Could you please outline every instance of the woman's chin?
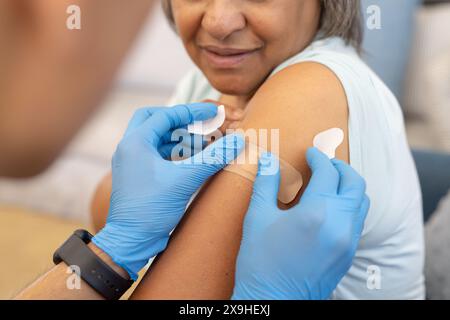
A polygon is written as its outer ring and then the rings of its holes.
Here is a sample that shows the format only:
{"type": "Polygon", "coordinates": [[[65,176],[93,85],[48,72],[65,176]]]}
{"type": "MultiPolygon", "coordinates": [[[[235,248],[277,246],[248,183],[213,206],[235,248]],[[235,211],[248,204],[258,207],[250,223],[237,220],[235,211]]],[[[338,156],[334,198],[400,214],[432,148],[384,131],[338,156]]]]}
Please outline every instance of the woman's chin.
{"type": "Polygon", "coordinates": [[[226,79],[211,79],[209,80],[211,84],[215,89],[223,94],[235,96],[246,96],[251,94],[257,86],[241,80],[233,78],[226,79]]]}

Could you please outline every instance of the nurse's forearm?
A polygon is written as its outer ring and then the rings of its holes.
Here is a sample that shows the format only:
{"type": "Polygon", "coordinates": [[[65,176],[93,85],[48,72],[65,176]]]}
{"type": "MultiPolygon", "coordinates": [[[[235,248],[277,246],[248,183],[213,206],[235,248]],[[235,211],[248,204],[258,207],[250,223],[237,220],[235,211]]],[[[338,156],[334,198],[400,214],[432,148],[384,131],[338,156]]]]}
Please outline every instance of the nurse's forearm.
{"type": "Polygon", "coordinates": [[[252,182],[230,172],[220,172],[205,189],[204,193],[198,196],[187,214],[172,236],[167,249],[151,267],[149,271],[133,294],[132,299],[230,299],[234,285],[234,276],[235,264],[242,234],[242,222],[247,210],[252,191],[252,182]]]}
{"type": "MultiPolygon", "coordinates": [[[[69,267],[63,262],[54,267],[21,292],[15,299],[38,300],[84,300],[105,299],[87,283],[80,279],[74,279],[75,275],[71,273],[69,267]],[[79,281],[80,286],[77,286],[77,281],[79,281]]],[[[91,250],[95,253],[115,271],[124,278],[129,278],[127,272],[113,263],[110,257],[97,247],[91,243],[89,246],[91,250]]]]}

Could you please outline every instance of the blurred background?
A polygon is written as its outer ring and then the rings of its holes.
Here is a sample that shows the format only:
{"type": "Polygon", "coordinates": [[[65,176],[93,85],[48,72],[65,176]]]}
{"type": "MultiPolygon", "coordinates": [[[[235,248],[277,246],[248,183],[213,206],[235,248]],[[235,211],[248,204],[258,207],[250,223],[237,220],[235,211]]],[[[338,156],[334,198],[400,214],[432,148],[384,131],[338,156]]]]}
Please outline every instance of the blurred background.
{"type": "MultiPolygon", "coordinates": [[[[92,195],[97,183],[109,170],[111,157],[128,121],[136,108],[144,106],[165,105],[177,83],[192,65],[176,35],[171,29],[159,8],[153,15],[146,25],[122,69],[113,90],[101,109],[67,149],[63,156],[45,173],[33,179],[17,181],[0,178],[0,256],[13,264],[0,264],[0,299],[9,298],[50,266],[52,251],[77,227],[89,228],[89,208],[92,195]]],[[[383,79],[401,102],[405,115],[409,141],[414,150],[424,194],[427,229],[427,244],[431,256],[427,258],[427,285],[430,298],[450,298],[450,279],[441,275],[445,267],[450,274],[450,252],[444,254],[442,242],[447,230],[441,226],[450,226],[450,202],[442,200],[448,191],[450,182],[450,86],[450,1],[390,0],[363,0],[363,11],[367,17],[367,8],[374,4],[380,6],[382,29],[365,30],[364,58],[383,79]],[[430,215],[437,210],[443,212],[430,215]]]]}

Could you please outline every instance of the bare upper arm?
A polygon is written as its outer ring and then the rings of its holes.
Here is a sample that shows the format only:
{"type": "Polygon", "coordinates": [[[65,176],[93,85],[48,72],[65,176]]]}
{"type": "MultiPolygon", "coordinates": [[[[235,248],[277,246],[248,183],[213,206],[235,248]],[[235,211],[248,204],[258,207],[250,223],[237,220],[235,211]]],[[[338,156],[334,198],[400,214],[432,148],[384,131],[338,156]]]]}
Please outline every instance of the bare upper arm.
{"type": "MultiPolygon", "coordinates": [[[[251,100],[247,107],[247,114],[240,127],[245,131],[249,129],[279,129],[279,141],[270,141],[270,133],[269,136],[268,149],[279,152],[279,156],[294,167],[302,174],[305,187],[310,177],[310,171],[306,161],[306,150],[312,146],[314,137],[321,132],[334,127],[341,128],[345,134],[344,143],[337,149],[337,158],[349,162],[348,131],[348,109],[346,95],[344,89],[336,75],[324,65],[312,62],[308,62],[290,66],[267,80],[251,100]],[[273,144],[278,142],[278,147],[273,144]]],[[[256,165],[251,166],[246,163],[247,169],[256,173],[256,165]]]]}

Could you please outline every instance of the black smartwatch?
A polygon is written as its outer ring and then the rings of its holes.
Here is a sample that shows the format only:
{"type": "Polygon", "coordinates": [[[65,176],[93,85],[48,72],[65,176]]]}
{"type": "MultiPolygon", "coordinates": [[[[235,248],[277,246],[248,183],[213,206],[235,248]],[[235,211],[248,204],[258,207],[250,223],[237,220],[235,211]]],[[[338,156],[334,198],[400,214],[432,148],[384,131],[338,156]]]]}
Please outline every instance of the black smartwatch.
{"type": "Polygon", "coordinates": [[[90,243],[93,236],[87,230],[76,230],[53,255],[53,263],[58,264],[63,261],[69,266],[76,266],[81,273],[80,277],[105,298],[109,300],[115,300],[120,298],[132,285],[133,281],[124,278],[116,272],[90,249],[87,245],[90,243]]]}

